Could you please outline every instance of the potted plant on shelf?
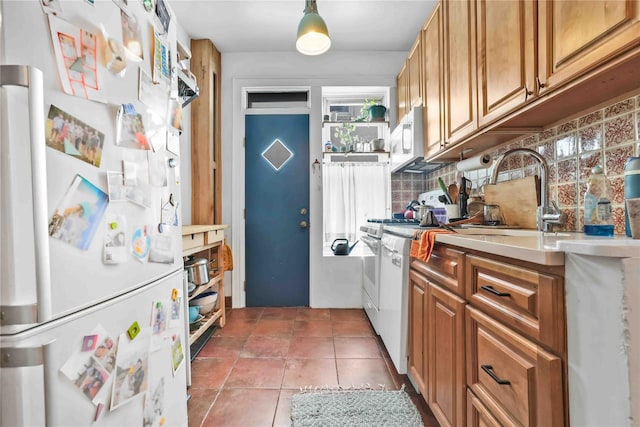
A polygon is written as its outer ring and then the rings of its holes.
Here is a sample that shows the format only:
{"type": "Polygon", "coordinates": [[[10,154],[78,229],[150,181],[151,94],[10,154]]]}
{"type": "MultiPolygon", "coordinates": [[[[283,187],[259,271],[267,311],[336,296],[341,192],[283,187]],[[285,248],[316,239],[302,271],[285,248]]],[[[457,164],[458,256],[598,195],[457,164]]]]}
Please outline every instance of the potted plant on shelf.
{"type": "Polygon", "coordinates": [[[370,108],[378,104],[376,102],[372,97],[371,99],[367,98],[365,98],[359,116],[355,121],[361,122],[365,122],[369,120],[370,116],[370,108]]]}
{"type": "Polygon", "coordinates": [[[356,126],[352,123],[343,122],[341,126],[337,127],[334,133],[334,137],[339,139],[343,146],[340,151],[348,151],[346,152],[354,151],[356,143],[360,140],[359,136],[355,134],[356,126]]]}

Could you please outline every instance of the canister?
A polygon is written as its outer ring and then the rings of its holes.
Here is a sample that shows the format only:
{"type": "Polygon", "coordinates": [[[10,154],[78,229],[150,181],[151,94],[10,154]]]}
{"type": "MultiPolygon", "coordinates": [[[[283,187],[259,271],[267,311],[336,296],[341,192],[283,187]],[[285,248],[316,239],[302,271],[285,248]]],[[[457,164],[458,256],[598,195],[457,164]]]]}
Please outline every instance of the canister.
{"type": "MultiPolygon", "coordinates": [[[[624,169],[624,195],[625,199],[636,198],[640,198],[640,157],[628,157],[624,169]]],[[[626,235],[631,237],[631,232],[626,204],[625,202],[625,225],[626,235]]]]}

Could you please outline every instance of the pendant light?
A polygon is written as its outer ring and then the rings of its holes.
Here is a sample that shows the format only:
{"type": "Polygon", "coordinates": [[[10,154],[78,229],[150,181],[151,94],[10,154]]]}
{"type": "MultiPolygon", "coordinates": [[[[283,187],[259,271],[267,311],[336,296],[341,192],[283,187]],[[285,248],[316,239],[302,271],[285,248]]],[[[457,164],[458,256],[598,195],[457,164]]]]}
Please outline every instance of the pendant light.
{"type": "Polygon", "coordinates": [[[324,53],[330,48],[331,44],[326,24],[319,14],[317,9],[316,0],[306,0],[306,6],[304,12],[305,13],[298,26],[296,47],[299,52],[306,55],[319,55],[324,53]]]}

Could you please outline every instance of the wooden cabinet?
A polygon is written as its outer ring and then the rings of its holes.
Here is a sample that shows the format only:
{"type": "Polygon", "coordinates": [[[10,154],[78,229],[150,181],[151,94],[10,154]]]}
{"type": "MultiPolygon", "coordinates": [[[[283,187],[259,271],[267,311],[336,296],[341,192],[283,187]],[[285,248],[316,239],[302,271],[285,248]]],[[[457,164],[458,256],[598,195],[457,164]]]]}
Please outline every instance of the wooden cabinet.
{"type": "Polygon", "coordinates": [[[566,329],[563,268],[538,265],[437,243],[429,263],[413,258],[410,265],[409,342],[409,373],[441,426],[568,426],[568,402],[566,354],[566,329]]]}
{"type": "Polygon", "coordinates": [[[546,351],[538,345],[504,326],[470,305],[466,307],[467,315],[467,379],[469,388],[480,400],[492,415],[503,425],[526,426],[564,426],[563,364],[561,358],[546,351]]]}
{"type": "Polygon", "coordinates": [[[477,0],[476,5],[477,33],[477,49],[478,121],[480,126],[485,125],[522,105],[538,93],[535,83],[536,63],[536,45],[535,41],[536,27],[535,4],[534,0],[510,1],[477,0]]]}
{"type": "Polygon", "coordinates": [[[200,349],[193,347],[198,339],[210,331],[211,327],[217,323],[223,328],[226,322],[225,305],[225,294],[223,278],[224,274],[221,257],[224,240],[224,230],[228,227],[225,225],[187,225],[182,227],[183,257],[193,256],[197,258],[205,258],[209,260],[209,273],[210,279],[207,284],[199,286],[188,296],[190,300],[203,293],[215,289],[218,293],[217,303],[214,310],[203,319],[199,328],[190,332],[189,343],[192,348],[192,358],[200,349]]]}
{"type": "Polygon", "coordinates": [[[427,294],[427,328],[428,398],[427,402],[441,427],[465,425],[466,406],[465,401],[466,388],[465,367],[464,312],[466,301],[430,281],[427,294]]]}
{"type": "MultiPolygon", "coordinates": [[[[637,70],[640,66],[640,0],[595,0],[588,2],[557,0],[492,1],[488,0],[463,1],[441,0],[423,28],[414,47],[421,44],[422,101],[425,126],[425,158],[435,161],[457,161],[464,149],[473,148],[475,153],[494,148],[524,134],[536,132],[564,117],[583,112],[599,104],[638,88],[637,70]]],[[[417,86],[406,76],[398,76],[399,117],[403,116],[416,99],[414,91],[417,86]]],[[[408,58],[404,67],[411,74],[412,62],[408,58]]],[[[415,55],[412,50],[410,56],[413,61],[415,55]]]]}
{"type": "Polygon", "coordinates": [[[415,259],[411,260],[410,281],[411,286],[409,317],[410,330],[409,345],[409,368],[411,376],[418,385],[427,403],[441,426],[461,426],[465,425],[466,409],[464,309],[466,302],[462,297],[464,293],[464,253],[440,244],[435,246],[429,264],[415,259]]]}
{"type": "Polygon", "coordinates": [[[436,5],[434,11],[422,30],[422,40],[423,102],[424,146],[425,157],[429,157],[441,150],[444,146],[444,112],[443,89],[442,50],[442,18],[440,5],[436,5]]]}
{"type": "Polygon", "coordinates": [[[443,55],[444,59],[445,137],[445,144],[454,144],[468,136],[477,129],[476,80],[475,11],[475,2],[467,1],[443,0],[442,5],[444,37],[444,46],[443,55]]]}
{"type": "Polygon", "coordinates": [[[594,0],[587,3],[576,1],[556,0],[538,1],[539,47],[539,79],[544,86],[540,91],[546,91],[570,80],[604,63],[630,48],[640,44],[640,3],[636,0],[594,0]]]}
{"type": "Polygon", "coordinates": [[[409,85],[408,70],[408,61],[405,62],[399,73],[397,77],[397,119],[399,123],[409,110],[409,90],[408,83],[409,85]]]}
{"type": "Polygon", "coordinates": [[[411,49],[407,60],[409,76],[408,81],[408,103],[407,110],[409,110],[413,107],[422,105],[422,88],[423,84],[422,61],[422,50],[421,39],[419,36],[415,41],[413,46],[411,49]]]}
{"type": "Polygon", "coordinates": [[[427,399],[427,381],[425,361],[426,346],[427,340],[426,335],[427,331],[426,304],[427,304],[426,293],[428,286],[428,282],[425,277],[410,269],[409,281],[410,292],[409,299],[409,317],[408,328],[409,332],[408,343],[409,352],[408,359],[408,371],[412,378],[415,382],[420,393],[427,399]]]}

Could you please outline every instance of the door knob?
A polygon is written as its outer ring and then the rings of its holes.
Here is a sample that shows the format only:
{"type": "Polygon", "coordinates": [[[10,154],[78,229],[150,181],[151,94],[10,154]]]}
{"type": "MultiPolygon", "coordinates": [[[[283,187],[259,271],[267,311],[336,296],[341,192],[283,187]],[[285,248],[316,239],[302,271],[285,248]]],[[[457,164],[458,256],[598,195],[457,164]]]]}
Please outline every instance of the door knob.
{"type": "Polygon", "coordinates": [[[306,215],[308,212],[307,208],[301,208],[300,210],[300,214],[302,215],[306,215]]]}
{"type": "Polygon", "coordinates": [[[299,224],[300,228],[307,228],[309,226],[307,221],[301,221],[299,224]]]}

